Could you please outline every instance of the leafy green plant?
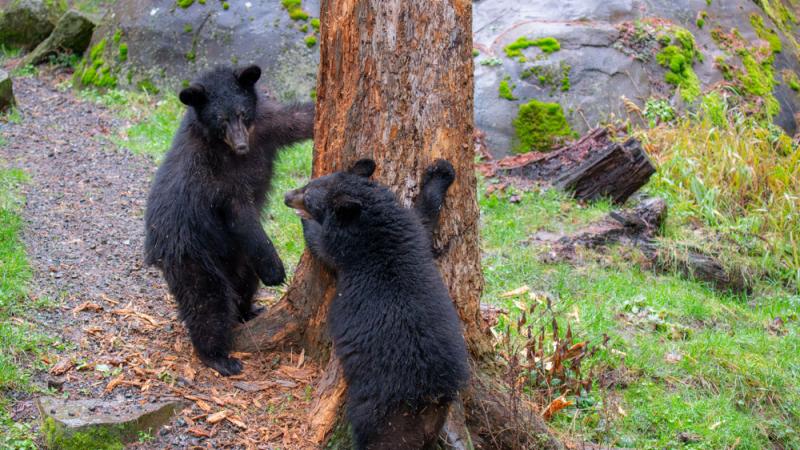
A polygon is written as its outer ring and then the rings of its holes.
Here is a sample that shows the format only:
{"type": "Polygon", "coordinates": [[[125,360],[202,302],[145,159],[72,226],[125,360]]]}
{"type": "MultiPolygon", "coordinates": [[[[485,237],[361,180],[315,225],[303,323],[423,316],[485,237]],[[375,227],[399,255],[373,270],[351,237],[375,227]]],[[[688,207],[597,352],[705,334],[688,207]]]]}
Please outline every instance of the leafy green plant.
{"type": "Polygon", "coordinates": [[[676,117],[675,112],[667,99],[655,99],[651,98],[646,101],[643,114],[649,123],[650,127],[654,127],[659,124],[673,121],[676,117]]]}

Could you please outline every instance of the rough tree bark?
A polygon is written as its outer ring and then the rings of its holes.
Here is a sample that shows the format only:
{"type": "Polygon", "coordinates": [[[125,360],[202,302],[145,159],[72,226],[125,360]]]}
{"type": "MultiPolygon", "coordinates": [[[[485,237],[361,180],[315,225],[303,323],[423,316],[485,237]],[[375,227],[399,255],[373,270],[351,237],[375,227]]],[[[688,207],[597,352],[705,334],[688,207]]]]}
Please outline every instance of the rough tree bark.
{"type": "MultiPolygon", "coordinates": [[[[321,3],[320,69],[318,79],[315,135],[312,176],[316,177],[346,168],[360,158],[371,157],[378,163],[375,178],[391,187],[403,205],[411,206],[417,194],[422,173],[434,159],[448,159],[456,169],[457,179],[450,189],[434,244],[439,254],[438,265],[464,324],[465,336],[476,366],[489,359],[492,348],[488,335],[481,328],[479,300],[484,284],[481,270],[473,136],[473,80],[471,18],[472,0],[328,0],[321,3]]],[[[302,258],[287,293],[278,304],[239,330],[236,348],[245,351],[264,351],[287,345],[302,345],[307,354],[328,365],[316,393],[317,402],[310,418],[316,439],[322,442],[331,433],[338,419],[346,387],[332,352],[326,326],[327,309],[334,290],[334,278],[307,253],[302,258]]]]}

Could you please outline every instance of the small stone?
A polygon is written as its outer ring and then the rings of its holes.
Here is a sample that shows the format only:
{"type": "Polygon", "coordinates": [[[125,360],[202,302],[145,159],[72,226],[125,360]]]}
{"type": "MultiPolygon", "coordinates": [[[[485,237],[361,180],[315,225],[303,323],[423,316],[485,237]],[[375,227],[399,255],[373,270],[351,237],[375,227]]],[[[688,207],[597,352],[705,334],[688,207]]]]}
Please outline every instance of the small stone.
{"type": "Polygon", "coordinates": [[[84,440],[88,436],[96,436],[103,439],[103,448],[115,442],[122,444],[138,441],[140,432],[155,433],[170,421],[175,414],[187,405],[184,401],[177,399],[162,399],[155,403],[141,403],[137,400],[128,400],[118,401],[94,399],[78,400],[66,400],[50,397],[37,398],[37,405],[41,414],[43,436],[47,448],[89,448],[84,440]]]}
{"type": "Polygon", "coordinates": [[[13,85],[12,80],[8,73],[2,69],[0,69],[0,112],[6,111],[17,104],[13,93],[13,85]]]}
{"type": "Polygon", "coordinates": [[[48,388],[53,389],[60,392],[63,388],[64,382],[65,384],[65,380],[64,378],[54,377],[49,377],[47,380],[47,384],[48,388]]]}

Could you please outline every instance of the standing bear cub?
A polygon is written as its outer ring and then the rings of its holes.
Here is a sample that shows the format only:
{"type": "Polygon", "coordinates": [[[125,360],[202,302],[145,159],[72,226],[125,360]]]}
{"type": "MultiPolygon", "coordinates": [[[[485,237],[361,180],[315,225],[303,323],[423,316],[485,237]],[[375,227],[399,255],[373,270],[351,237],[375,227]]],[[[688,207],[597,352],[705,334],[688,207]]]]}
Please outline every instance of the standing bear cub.
{"type": "Polygon", "coordinates": [[[261,226],[260,216],[270,185],[276,153],[280,147],[312,138],[314,117],[313,104],[283,106],[261,99],[254,87],[262,72],[257,65],[239,69],[218,68],[204,74],[180,92],[179,98],[188,108],[170,149],[157,172],[149,195],[145,217],[145,263],[161,269],[171,293],[175,297],[180,317],[186,325],[194,347],[202,362],[225,376],[241,373],[242,362],[229,356],[232,344],[232,329],[236,323],[248,320],[258,314],[252,303],[259,279],[267,286],[279,285],[285,278],[284,267],[273,245],[261,226]]]}
{"type": "Polygon", "coordinates": [[[434,448],[451,402],[468,380],[469,368],[460,321],[434,261],[431,238],[445,195],[455,176],[451,163],[440,160],[427,169],[414,210],[402,208],[388,187],[369,180],[375,168],[373,160],[360,160],[349,171],[336,173],[313,180],[304,187],[286,194],[285,203],[301,215],[307,245],[312,254],[336,273],[336,293],[330,307],[328,322],[336,354],[341,362],[348,386],[347,411],[357,449],[411,449],[434,448]]]}

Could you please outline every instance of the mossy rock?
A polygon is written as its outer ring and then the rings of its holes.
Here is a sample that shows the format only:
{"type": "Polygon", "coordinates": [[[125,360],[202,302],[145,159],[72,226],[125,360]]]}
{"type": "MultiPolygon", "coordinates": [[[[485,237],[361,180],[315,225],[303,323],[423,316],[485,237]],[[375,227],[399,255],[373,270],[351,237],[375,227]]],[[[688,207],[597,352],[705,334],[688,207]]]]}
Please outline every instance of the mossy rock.
{"type": "Polygon", "coordinates": [[[89,45],[96,23],[92,18],[81,12],[74,10],[70,10],[62,15],[51,34],[23,59],[22,65],[37,64],[45,61],[48,56],[63,52],[68,52],[79,55],[83,53],[89,45]]]}
{"type": "Polygon", "coordinates": [[[11,0],[0,12],[0,43],[6,46],[19,47],[29,49],[33,48],[47,38],[53,30],[59,18],[66,9],[66,1],[44,0],[11,0]]]}
{"type": "Polygon", "coordinates": [[[798,130],[794,112],[800,111],[800,82],[786,73],[800,74],[800,21],[795,0],[738,0],[706,2],[691,0],[633,2],[629,0],[587,0],[579,2],[519,2],[512,0],[496,0],[473,4],[474,48],[481,50],[475,58],[475,125],[485,133],[486,146],[498,158],[516,150],[514,121],[520,105],[534,99],[544,103],[559,103],[574,130],[580,133],[621,118],[646,127],[646,120],[636,115],[650,99],[665,99],[673,104],[678,115],[697,110],[704,93],[725,88],[744,112],[765,121],[771,120],[792,136],[798,130]]]}
{"type": "Polygon", "coordinates": [[[76,71],[76,86],[109,87],[176,92],[180,87],[182,80],[191,80],[203,71],[219,65],[243,65],[255,63],[262,67],[262,77],[259,84],[265,88],[276,98],[289,101],[306,99],[310,90],[316,83],[319,43],[318,20],[310,20],[319,13],[319,0],[303,0],[287,4],[293,10],[300,8],[310,15],[307,21],[294,21],[281,1],[261,2],[227,2],[228,10],[224,9],[225,2],[179,2],[175,0],[117,0],[96,30],[88,53],[76,71]],[[304,23],[306,32],[300,31],[304,23]]]}
{"type": "Polygon", "coordinates": [[[171,400],[142,404],[132,401],[123,402],[96,400],[68,400],[46,397],[37,399],[37,405],[41,418],[41,430],[44,443],[48,449],[67,450],[120,450],[124,448],[124,444],[137,441],[141,433],[151,434],[170,421],[174,414],[184,407],[185,403],[179,400],[171,400]]]}
{"type": "Polygon", "coordinates": [[[533,150],[545,152],[553,149],[568,139],[576,136],[566,119],[561,105],[557,103],[547,103],[534,100],[530,102],[520,105],[518,114],[513,123],[516,134],[517,142],[514,152],[523,153],[533,150]]]}

